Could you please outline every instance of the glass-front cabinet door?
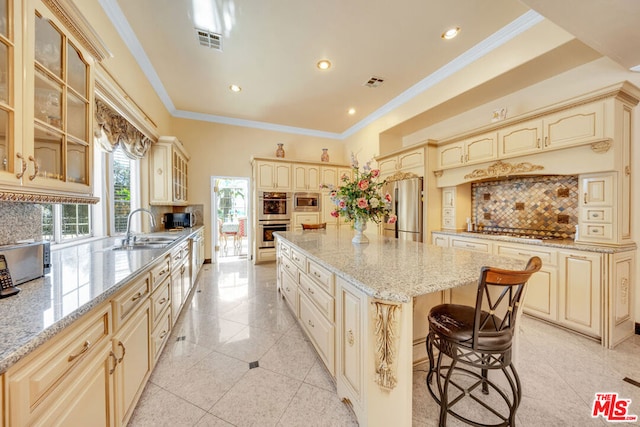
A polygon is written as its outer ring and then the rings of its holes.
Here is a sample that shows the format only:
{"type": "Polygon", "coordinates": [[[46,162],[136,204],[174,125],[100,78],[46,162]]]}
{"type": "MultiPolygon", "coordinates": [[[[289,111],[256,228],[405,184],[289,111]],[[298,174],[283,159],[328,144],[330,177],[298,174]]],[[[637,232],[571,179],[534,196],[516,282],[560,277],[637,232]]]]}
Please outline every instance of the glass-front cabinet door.
{"type": "Polygon", "coordinates": [[[89,56],[83,53],[44,6],[36,6],[33,17],[34,26],[33,37],[33,107],[32,138],[26,137],[25,140],[33,143],[31,154],[28,158],[29,165],[26,184],[41,187],[63,188],[67,191],[89,192],[90,188],[90,167],[91,155],[90,134],[91,106],[90,69],[89,56]]]}
{"type": "Polygon", "coordinates": [[[16,156],[16,148],[14,142],[16,138],[15,131],[16,115],[14,77],[19,71],[19,59],[15,56],[16,49],[14,37],[15,31],[14,25],[13,2],[9,0],[0,0],[0,181],[16,184],[17,180],[15,174],[20,172],[22,164],[16,156]]]}

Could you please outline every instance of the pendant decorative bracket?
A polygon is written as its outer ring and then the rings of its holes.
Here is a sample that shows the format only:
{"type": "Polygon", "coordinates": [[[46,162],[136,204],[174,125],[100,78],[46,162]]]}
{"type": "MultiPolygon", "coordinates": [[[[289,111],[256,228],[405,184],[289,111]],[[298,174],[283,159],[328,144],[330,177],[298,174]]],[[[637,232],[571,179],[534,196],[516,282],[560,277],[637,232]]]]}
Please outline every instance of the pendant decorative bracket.
{"type": "Polygon", "coordinates": [[[397,362],[396,358],[397,352],[399,326],[397,316],[401,307],[400,305],[384,303],[380,301],[372,301],[375,311],[375,337],[376,341],[375,346],[375,382],[384,390],[393,390],[397,384],[397,362]]]}

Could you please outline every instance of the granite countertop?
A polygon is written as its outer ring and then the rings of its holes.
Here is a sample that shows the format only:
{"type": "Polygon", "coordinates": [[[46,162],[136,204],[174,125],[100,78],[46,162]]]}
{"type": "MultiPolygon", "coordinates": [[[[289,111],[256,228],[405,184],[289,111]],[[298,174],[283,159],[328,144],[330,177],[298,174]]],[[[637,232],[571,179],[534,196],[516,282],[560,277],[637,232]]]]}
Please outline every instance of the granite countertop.
{"type": "Polygon", "coordinates": [[[410,302],[413,297],[474,283],[478,280],[481,268],[488,265],[506,269],[524,269],[526,261],[516,259],[452,248],[447,248],[421,243],[407,241],[366,233],[371,243],[363,245],[352,244],[353,230],[340,230],[275,232],[277,237],[290,243],[301,250],[308,258],[317,262],[355,286],[371,297],[394,302],[410,302]]]}
{"type": "Polygon", "coordinates": [[[203,227],[199,226],[178,231],[165,232],[153,234],[175,236],[176,240],[169,246],[157,249],[127,251],[127,250],[114,251],[109,249],[120,242],[121,238],[105,238],[51,251],[51,271],[43,277],[18,285],[21,290],[17,295],[0,300],[0,314],[5,321],[2,330],[2,341],[0,345],[0,373],[4,372],[20,359],[41,345],[95,307],[109,298],[153,263],[203,227]]]}
{"type": "Polygon", "coordinates": [[[637,247],[635,243],[617,246],[609,246],[591,245],[583,243],[578,243],[570,239],[557,239],[543,240],[532,238],[526,238],[503,235],[491,234],[484,234],[480,232],[452,231],[444,230],[442,231],[434,231],[434,233],[453,236],[468,237],[472,238],[525,244],[545,247],[549,247],[584,251],[602,253],[610,253],[625,252],[635,250],[637,247]]]}

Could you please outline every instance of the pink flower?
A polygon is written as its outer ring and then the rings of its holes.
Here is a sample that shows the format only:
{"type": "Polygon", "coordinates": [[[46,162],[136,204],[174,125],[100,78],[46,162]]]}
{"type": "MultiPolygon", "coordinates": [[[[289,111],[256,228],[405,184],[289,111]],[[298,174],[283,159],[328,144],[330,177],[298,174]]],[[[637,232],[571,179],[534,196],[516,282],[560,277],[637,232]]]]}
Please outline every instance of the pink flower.
{"type": "Polygon", "coordinates": [[[359,198],[357,201],[357,206],[362,209],[367,208],[368,204],[366,198],[359,198]]]}
{"type": "Polygon", "coordinates": [[[384,197],[387,202],[391,202],[391,195],[388,193],[386,193],[384,197]]]}
{"type": "Polygon", "coordinates": [[[379,176],[380,171],[377,169],[372,169],[370,173],[371,173],[372,178],[375,178],[379,176]]]}
{"type": "Polygon", "coordinates": [[[332,211],[330,215],[333,217],[338,218],[339,216],[339,212],[337,210],[333,210],[335,211],[332,211]]]}
{"type": "Polygon", "coordinates": [[[392,224],[396,223],[397,219],[397,216],[393,214],[392,214],[390,215],[389,216],[388,223],[391,224],[392,224]]]}
{"type": "Polygon", "coordinates": [[[346,206],[346,202],[344,200],[340,200],[338,203],[338,207],[341,209],[344,209],[346,206]]]}
{"type": "Polygon", "coordinates": [[[367,190],[369,187],[369,181],[365,179],[359,181],[358,186],[361,190],[367,190]]]}

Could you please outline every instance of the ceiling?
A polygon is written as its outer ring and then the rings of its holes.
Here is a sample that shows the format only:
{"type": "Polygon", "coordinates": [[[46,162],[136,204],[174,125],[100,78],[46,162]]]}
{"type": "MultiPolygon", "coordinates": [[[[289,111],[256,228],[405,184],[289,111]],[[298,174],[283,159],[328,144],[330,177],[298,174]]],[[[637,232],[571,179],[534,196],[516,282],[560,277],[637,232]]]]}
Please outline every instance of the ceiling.
{"type": "Polygon", "coordinates": [[[640,64],[639,32],[629,21],[620,35],[607,24],[620,23],[620,8],[606,7],[612,2],[637,10],[636,0],[491,0],[404,0],[390,8],[387,0],[326,0],[322,3],[296,0],[245,0],[237,3],[232,0],[99,0],[167,108],[174,116],[333,138],[342,139],[384,113],[400,105],[427,88],[542,20],[542,16],[527,7],[539,8],[544,15],[602,53],[609,55],[623,64],[640,64]],[[199,45],[196,26],[222,35],[222,52],[199,45]],[[591,3],[587,10],[598,17],[598,31],[594,31],[591,18],[584,16],[584,24],[576,23],[568,4],[583,6],[591,3]],[[442,32],[453,25],[462,28],[459,37],[448,41],[441,38],[442,32]],[[364,85],[373,76],[383,78],[385,82],[375,89],[364,85]],[[333,66],[322,72],[315,66],[320,59],[329,59],[333,66]],[[636,38],[622,46],[614,41],[618,37],[631,35],[636,38]],[[228,89],[233,83],[243,88],[237,94],[228,89]],[[195,12],[194,3],[209,6],[195,12]],[[204,17],[209,24],[195,24],[204,17]],[[352,116],[347,113],[351,107],[357,111],[352,116]]]}

